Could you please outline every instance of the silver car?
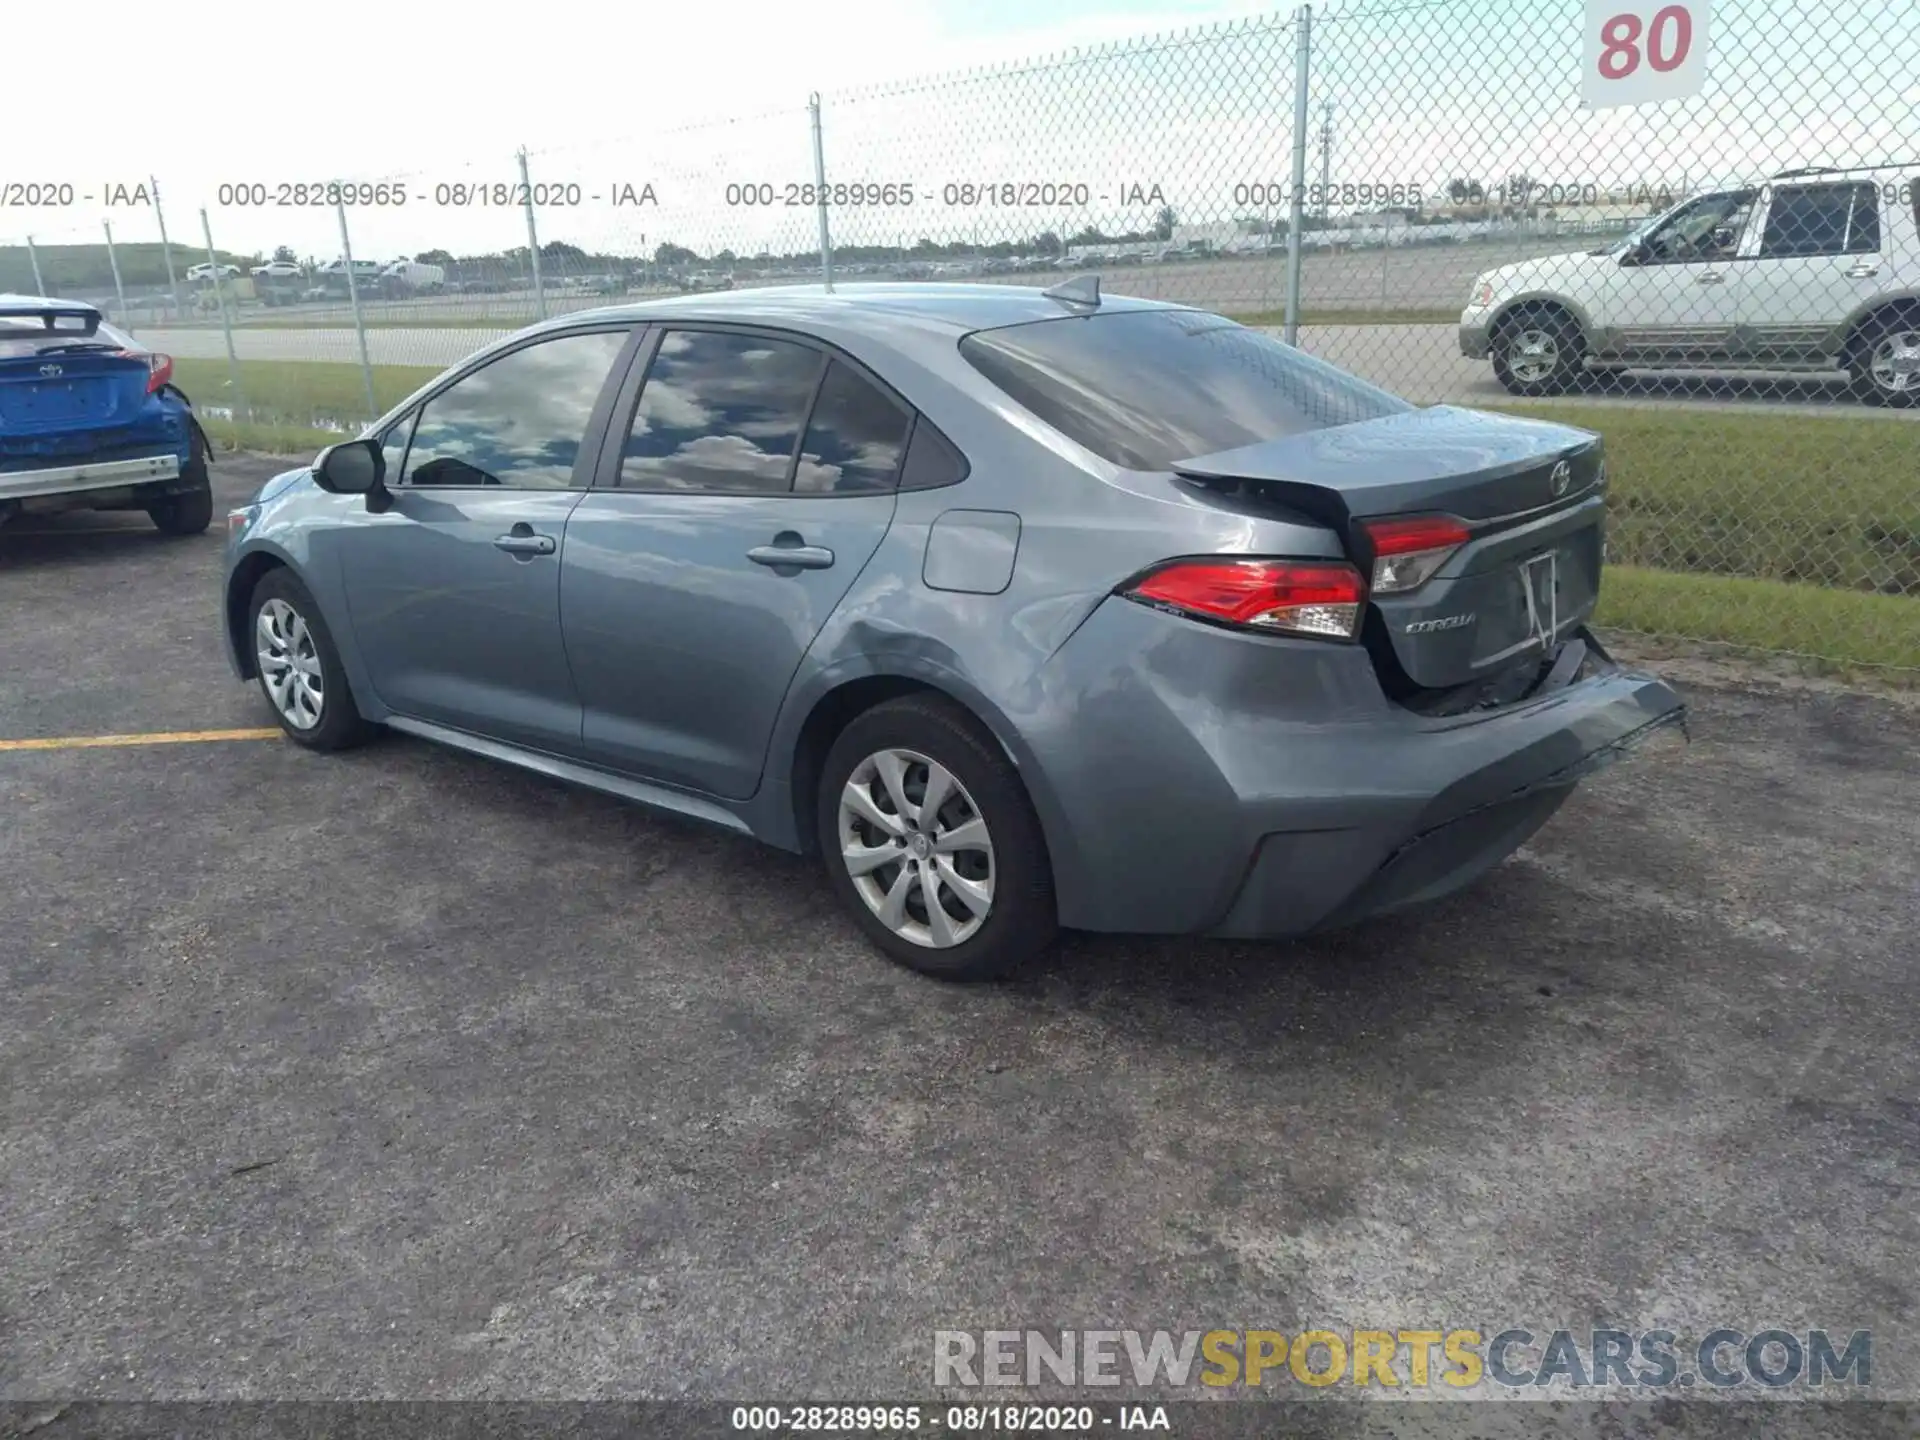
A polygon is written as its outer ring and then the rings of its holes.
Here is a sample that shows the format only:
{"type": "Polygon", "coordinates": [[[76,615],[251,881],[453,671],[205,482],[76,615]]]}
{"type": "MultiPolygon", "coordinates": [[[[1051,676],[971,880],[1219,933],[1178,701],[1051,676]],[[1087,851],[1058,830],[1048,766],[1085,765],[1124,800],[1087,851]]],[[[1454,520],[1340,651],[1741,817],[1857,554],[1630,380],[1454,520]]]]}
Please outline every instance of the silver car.
{"type": "Polygon", "coordinates": [[[1606,478],[1599,437],[1564,426],[1405,402],[1252,330],[1196,309],[1107,296],[1083,278],[1052,289],[951,284],[772,289],[662,300],[567,316],[494,344],[426,386],[366,433],[273,480],[229,518],[224,627],[236,673],[257,682],[290,738],[321,751],[351,745],[383,725],[820,856],[853,919],[896,961],[956,980],[998,974],[1044,947],[1059,928],[1283,938],[1454,892],[1509,854],[1556,811],[1581,777],[1683,719],[1683,704],[1662,681],[1617,667],[1586,628],[1599,588],[1606,478]]]}

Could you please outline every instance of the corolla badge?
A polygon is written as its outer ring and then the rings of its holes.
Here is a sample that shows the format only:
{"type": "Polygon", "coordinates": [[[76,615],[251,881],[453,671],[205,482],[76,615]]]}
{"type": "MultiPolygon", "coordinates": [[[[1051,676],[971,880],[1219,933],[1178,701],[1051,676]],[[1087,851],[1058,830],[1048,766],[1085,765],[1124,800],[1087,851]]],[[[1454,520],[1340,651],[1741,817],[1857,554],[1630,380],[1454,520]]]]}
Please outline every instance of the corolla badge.
{"type": "Polygon", "coordinates": [[[1404,628],[1404,633],[1411,635],[1423,634],[1460,629],[1472,624],[1476,618],[1476,612],[1466,612],[1435,619],[1417,621],[1407,624],[1404,628]]]}
{"type": "Polygon", "coordinates": [[[1555,465],[1550,473],[1550,484],[1552,495],[1557,498],[1564,495],[1570,487],[1572,475],[1571,465],[1563,459],[1555,465]]]}

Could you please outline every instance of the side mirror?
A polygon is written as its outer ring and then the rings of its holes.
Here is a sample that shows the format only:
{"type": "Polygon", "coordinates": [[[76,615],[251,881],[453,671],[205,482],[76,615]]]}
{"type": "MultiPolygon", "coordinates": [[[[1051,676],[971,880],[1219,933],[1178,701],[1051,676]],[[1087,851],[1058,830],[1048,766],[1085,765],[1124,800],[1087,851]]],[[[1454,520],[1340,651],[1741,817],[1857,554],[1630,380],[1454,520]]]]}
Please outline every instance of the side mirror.
{"type": "Polygon", "coordinates": [[[311,469],[316,483],[329,493],[370,495],[384,488],[384,455],[380,443],[370,438],[343,442],[327,447],[316,458],[311,469]]]}

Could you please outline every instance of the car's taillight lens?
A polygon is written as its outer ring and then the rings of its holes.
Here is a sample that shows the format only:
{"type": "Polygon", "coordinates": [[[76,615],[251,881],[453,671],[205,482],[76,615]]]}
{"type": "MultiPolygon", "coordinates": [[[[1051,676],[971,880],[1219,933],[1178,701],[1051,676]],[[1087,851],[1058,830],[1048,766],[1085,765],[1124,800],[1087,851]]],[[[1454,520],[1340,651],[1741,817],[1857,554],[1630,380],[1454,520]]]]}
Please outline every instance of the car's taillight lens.
{"type": "Polygon", "coordinates": [[[1130,598],[1203,619],[1277,633],[1351,640],[1357,635],[1365,593],[1362,578],[1353,566],[1336,562],[1208,558],[1172,561],[1152,571],[1124,591],[1130,598]]]}
{"type": "Polygon", "coordinates": [[[1403,593],[1416,589],[1432,577],[1459,547],[1471,538],[1471,530],[1461,522],[1450,517],[1415,517],[1411,518],[1367,521],[1362,523],[1374,555],[1371,588],[1375,594],[1403,593]]]}
{"type": "Polygon", "coordinates": [[[171,356],[154,352],[122,351],[119,355],[126,358],[139,358],[148,361],[149,375],[146,388],[148,394],[154,393],[170,382],[173,372],[173,360],[171,356]]]}

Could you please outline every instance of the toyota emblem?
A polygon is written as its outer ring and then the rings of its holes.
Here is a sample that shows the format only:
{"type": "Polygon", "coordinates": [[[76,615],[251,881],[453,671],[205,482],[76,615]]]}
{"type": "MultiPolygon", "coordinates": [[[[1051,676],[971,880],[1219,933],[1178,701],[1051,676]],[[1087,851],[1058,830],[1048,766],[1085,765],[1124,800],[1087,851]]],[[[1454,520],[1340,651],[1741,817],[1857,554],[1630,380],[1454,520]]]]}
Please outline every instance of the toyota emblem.
{"type": "Polygon", "coordinates": [[[38,374],[44,378],[60,377],[64,372],[63,367],[57,364],[43,364],[39,369],[38,374]]]}
{"type": "Polygon", "coordinates": [[[1553,467],[1550,476],[1550,484],[1552,495],[1557,498],[1564,495],[1569,488],[1572,476],[1570,464],[1563,459],[1553,467]]]}

